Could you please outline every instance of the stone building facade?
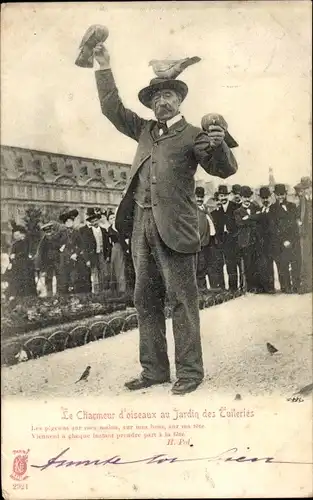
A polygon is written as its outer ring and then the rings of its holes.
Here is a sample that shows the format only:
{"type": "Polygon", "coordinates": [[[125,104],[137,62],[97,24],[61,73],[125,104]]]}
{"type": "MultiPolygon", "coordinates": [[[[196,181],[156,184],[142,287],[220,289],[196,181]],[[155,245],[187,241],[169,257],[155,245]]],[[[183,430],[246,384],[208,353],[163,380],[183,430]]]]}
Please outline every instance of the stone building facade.
{"type": "Polygon", "coordinates": [[[1,149],[1,230],[6,234],[9,230],[9,221],[13,219],[18,223],[22,222],[25,211],[29,206],[36,206],[42,210],[44,221],[51,218],[57,218],[61,211],[67,208],[78,208],[80,216],[80,221],[84,222],[86,207],[100,207],[104,209],[113,209],[117,207],[120,201],[122,192],[125,187],[130,165],[110,161],[87,158],[4,145],[1,149]]]}

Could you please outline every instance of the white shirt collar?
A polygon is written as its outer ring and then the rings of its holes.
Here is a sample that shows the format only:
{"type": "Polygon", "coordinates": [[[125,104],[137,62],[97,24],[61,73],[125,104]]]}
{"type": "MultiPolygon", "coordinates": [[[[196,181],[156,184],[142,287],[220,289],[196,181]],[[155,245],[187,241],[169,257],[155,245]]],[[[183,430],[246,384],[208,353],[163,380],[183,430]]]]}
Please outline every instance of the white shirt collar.
{"type": "Polygon", "coordinates": [[[183,118],[183,117],[180,113],[176,115],[172,118],[167,121],[166,124],[168,128],[173,125],[179,121],[183,118]]]}
{"type": "Polygon", "coordinates": [[[228,203],[222,204],[222,208],[224,211],[225,212],[226,212],[229,204],[229,200],[226,202],[228,203]]]}

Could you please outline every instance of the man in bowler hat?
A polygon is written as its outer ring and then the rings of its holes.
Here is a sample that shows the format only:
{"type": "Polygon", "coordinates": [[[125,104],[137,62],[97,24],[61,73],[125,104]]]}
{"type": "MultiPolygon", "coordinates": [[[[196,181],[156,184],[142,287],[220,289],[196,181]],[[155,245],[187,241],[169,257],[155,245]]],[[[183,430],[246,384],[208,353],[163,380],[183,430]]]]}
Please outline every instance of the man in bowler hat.
{"type": "Polygon", "coordinates": [[[301,268],[301,293],[307,293],[312,292],[312,180],[308,177],[302,177],[299,186],[299,191],[302,193],[299,196],[300,201],[298,210],[299,214],[298,224],[299,224],[301,248],[302,259],[301,268]]]}
{"type": "Polygon", "coordinates": [[[242,202],[240,207],[236,209],[234,213],[236,222],[238,229],[238,245],[244,266],[244,273],[246,281],[247,291],[255,293],[261,291],[260,277],[259,275],[257,263],[257,219],[256,215],[257,211],[257,206],[252,202],[253,190],[248,186],[242,186],[240,190],[240,194],[242,202]]]}
{"type": "Polygon", "coordinates": [[[221,280],[218,274],[222,275],[223,263],[220,267],[220,274],[218,271],[218,265],[217,252],[215,242],[215,237],[216,233],[214,223],[207,208],[204,203],[205,191],[203,187],[197,186],[195,190],[196,201],[198,206],[198,213],[200,237],[201,249],[198,254],[197,263],[197,274],[198,290],[207,290],[206,276],[208,276],[210,287],[215,289],[222,287],[221,280]]]}
{"type": "Polygon", "coordinates": [[[116,214],[116,229],[126,237],[132,234],[132,248],[136,278],[134,300],[139,319],[141,376],[124,384],[128,389],[135,390],[170,381],[170,368],[167,350],[164,307],[166,294],[171,306],[175,346],[176,382],[171,390],[175,394],[184,394],[195,390],[204,377],[201,343],[196,272],[196,255],[200,248],[200,240],[194,178],[198,163],[210,174],[224,178],[236,173],[237,164],[233,154],[226,143],[224,129],[218,125],[211,125],[209,131],[205,132],[187,122],[180,112],[180,107],[188,92],[187,86],[182,80],[155,78],[138,95],[140,102],[153,111],[156,119],[152,120],[143,119],[122,104],[110,66],[110,56],[102,44],[95,48],[95,57],[101,69],[95,73],[102,113],[111,121],[120,132],[136,141],[138,145],[124,194],[116,214]]]}
{"type": "Polygon", "coordinates": [[[274,282],[274,273],[271,236],[270,229],[270,216],[269,212],[271,203],[271,192],[268,186],[261,186],[259,192],[259,196],[261,205],[257,211],[258,220],[257,229],[257,235],[258,239],[257,248],[258,257],[257,262],[262,290],[265,293],[275,293],[274,282]]]}
{"type": "Polygon", "coordinates": [[[102,218],[102,213],[100,209],[91,207],[88,207],[86,217],[87,224],[80,229],[80,232],[84,257],[87,266],[90,270],[90,276],[92,292],[98,293],[103,291],[109,287],[109,266],[108,261],[110,254],[110,245],[108,233],[105,228],[100,226],[100,222],[102,218]]]}
{"type": "Polygon", "coordinates": [[[239,275],[238,264],[238,246],[237,242],[238,230],[235,219],[234,211],[238,208],[237,204],[229,200],[230,193],[226,185],[219,185],[217,193],[220,206],[215,210],[211,214],[215,225],[216,231],[217,244],[223,255],[226,266],[230,291],[235,291],[238,287],[238,279],[239,275]]]}
{"type": "Polygon", "coordinates": [[[298,293],[300,288],[301,253],[300,244],[299,229],[297,221],[298,215],[297,208],[295,204],[287,201],[287,192],[285,184],[275,184],[274,191],[276,202],[271,205],[269,209],[273,257],[276,263],[278,272],[281,289],[282,293],[298,293]]]}
{"type": "Polygon", "coordinates": [[[231,194],[232,192],[232,201],[238,205],[238,209],[242,202],[241,195],[241,185],[237,184],[234,184],[232,187],[231,194]]]}
{"type": "Polygon", "coordinates": [[[60,232],[59,249],[60,262],[59,272],[58,293],[63,294],[74,293],[76,281],[78,277],[76,266],[79,253],[80,253],[78,237],[78,233],[74,228],[74,222],[79,212],[75,209],[71,210],[66,210],[60,214],[59,221],[64,224],[64,225],[60,232]]]}

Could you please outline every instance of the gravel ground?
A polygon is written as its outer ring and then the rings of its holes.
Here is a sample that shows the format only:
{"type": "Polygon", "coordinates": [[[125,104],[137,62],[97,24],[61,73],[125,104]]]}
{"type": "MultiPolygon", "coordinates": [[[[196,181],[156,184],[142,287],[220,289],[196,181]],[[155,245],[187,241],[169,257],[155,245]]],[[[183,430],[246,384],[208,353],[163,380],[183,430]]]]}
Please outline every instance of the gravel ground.
{"type": "MultiPolygon", "coordinates": [[[[283,396],[291,395],[294,391],[312,382],[312,295],[284,295],[278,294],[274,296],[258,295],[248,295],[214,307],[201,311],[201,326],[205,372],[205,380],[196,392],[205,396],[214,394],[269,395],[279,394],[283,396]],[[266,341],[272,343],[279,351],[271,356],[266,349],[266,341]]],[[[125,396],[124,382],[140,373],[138,358],[138,329],[117,336],[20,364],[2,369],[2,396],[13,396],[30,398],[44,398],[90,396],[125,396]],[[88,381],[75,384],[87,365],[91,365],[91,373],[88,381]]],[[[162,396],[170,395],[170,384],[156,386],[141,392],[162,396]]],[[[170,319],[168,325],[168,342],[173,378],[175,374],[173,363],[174,346],[170,319]]]]}

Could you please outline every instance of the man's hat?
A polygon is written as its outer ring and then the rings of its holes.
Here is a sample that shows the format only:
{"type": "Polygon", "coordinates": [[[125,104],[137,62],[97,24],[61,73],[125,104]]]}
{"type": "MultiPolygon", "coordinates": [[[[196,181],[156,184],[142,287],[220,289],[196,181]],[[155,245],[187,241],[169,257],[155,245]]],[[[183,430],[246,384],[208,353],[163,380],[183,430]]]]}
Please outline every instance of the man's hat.
{"type": "Polygon", "coordinates": [[[240,190],[240,195],[243,197],[250,197],[254,194],[253,193],[252,189],[248,186],[242,186],[240,190]]]}
{"type": "Polygon", "coordinates": [[[300,183],[299,183],[295,185],[294,188],[295,192],[297,193],[303,190],[304,188],[302,184],[300,183]]]}
{"type": "Polygon", "coordinates": [[[232,193],[235,194],[240,194],[241,186],[242,185],[236,184],[232,186],[232,193]]]}
{"type": "Polygon", "coordinates": [[[183,102],[188,92],[188,87],[183,81],[174,79],[154,78],[150,82],[149,86],[144,88],[139,92],[138,97],[141,103],[147,107],[151,109],[151,101],[153,94],[157,91],[166,89],[167,90],[173,90],[177,92],[181,95],[183,102]]]}
{"type": "Polygon", "coordinates": [[[306,189],[312,187],[312,179],[310,177],[306,176],[301,178],[300,184],[302,187],[302,189],[306,189]]]}
{"type": "Polygon", "coordinates": [[[274,188],[274,193],[277,195],[283,195],[287,194],[287,190],[285,185],[283,184],[276,184],[274,188]]]}
{"type": "Polygon", "coordinates": [[[87,221],[91,221],[97,219],[101,219],[102,215],[101,209],[99,208],[93,208],[89,207],[87,208],[86,219],[87,221]]]}
{"type": "Polygon", "coordinates": [[[199,186],[198,185],[195,189],[195,196],[204,198],[205,194],[205,191],[203,187],[199,186]]]}
{"type": "Polygon", "coordinates": [[[230,192],[227,186],[225,185],[219,185],[218,187],[217,194],[222,194],[226,195],[230,194],[230,192]]]}
{"type": "Polygon", "coordinates": [[[269,187],[266,186],[262,186],[259,191],[259,194],[260,198],[265,199],[265,198],[269,198],[271,195],[271,193],[269,187]]]}
{"type": "Polygon", "coordinates": [[[18,231],[24,234],[28,233],[27,232],[27,230],[24,226],[16,224],[14,227],[13,232],[17,232],[18,231]]]}
{"type": "Polygon", "coordinates": [[[74,220],[78,215],[79,214],[78,210],[74,209],[70,210],[67,210],[60,214],[59,219],[60,221],[64,223],[68,220],[70,219],[74,220]]]}

